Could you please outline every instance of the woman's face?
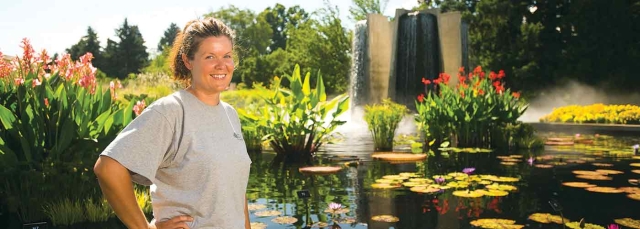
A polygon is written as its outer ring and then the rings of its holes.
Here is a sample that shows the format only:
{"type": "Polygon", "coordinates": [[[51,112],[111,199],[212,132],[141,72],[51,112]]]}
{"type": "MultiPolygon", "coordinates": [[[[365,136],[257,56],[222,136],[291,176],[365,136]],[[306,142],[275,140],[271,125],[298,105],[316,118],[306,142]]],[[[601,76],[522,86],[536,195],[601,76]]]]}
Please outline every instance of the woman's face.
{"type": "MultiPolygon", "coordinates": [[[[232,56],[233,46],[230,39],[225,36],[214,37],[212,36],[202,40],[194,56],[193,60],[185,60],[185,64],[191,71],[192,75],[192,79],[191,83],[194,88],[209,93],[219,93],[225,90],[229,86],[234,70],[234,62],[232,56]]],[[[183,54],[183,60],[187,58],[183,54]]]]}

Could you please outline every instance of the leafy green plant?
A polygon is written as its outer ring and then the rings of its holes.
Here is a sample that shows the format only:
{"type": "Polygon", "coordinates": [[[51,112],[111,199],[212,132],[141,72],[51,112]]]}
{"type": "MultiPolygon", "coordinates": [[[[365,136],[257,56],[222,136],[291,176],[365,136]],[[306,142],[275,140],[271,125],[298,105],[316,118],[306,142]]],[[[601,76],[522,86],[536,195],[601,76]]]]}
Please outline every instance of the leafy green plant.
{"type": "Polygon", "coordinates": [[[148,215],[152,213],[153,209],[152,211],[151,197],[147,188],[138,186],[139,187],[134,190],[135,194],[138,205],[139,205],[144,213],[148,215]]]}
{"type": "Polygon", "coordinates": [[[403,118],[409,111],[406,106],[392,102],[390,99],[384,99],[382,104],[366,105],[365,110],[364,118],[368,125],[368,128],[372,135],[374,142],[375,151],[391,151],[393,147],[393,141],[398,125],[403,118]]]}
{"type": "Polygon", "coordinates": [[[300,162],[310,163],[311,155],[316,152],[323,143],[326,137],[336,128],[346,122],[336,118],[348,109],[348,97],[345,93],[328,101],[322,77],[318,74],[316,88],[311,89],[309,72],[303,79],[300,73],[300,67],[296,65],[292,75],[287,77],[289,81],[289,88],[281,88],[281,79],[275,76],[272,88],[274,95],[266,99],[266,105],[260,111],[260,116],[245,113],[245,118],[263,127],[266,133],[263,139],[269,143],[271,147],[277,154],[274,163],[285,162],[291,163],[300,162]]]}
{"type": "Polygon", "coordinates": [[[30,168],[46,159],[54,161],[77,161],[84,157],[90,156],[114,138],[121,128],[133,119],[133,102],[126,106],[121,106],[113,102],[110,90],[103,91],[95,82],[95,69],[91,64],[92,55],[89,53],[80,57],[80,61],[72,62],[68,54],[59,59],[56,64],[49,65],[49,58],[45,51],[36,58],[29,42],[24,40],[25,56],[12,64],[2,63],[3,68],[12,68],[16,71],[1,71],[9,73],[0,79],[0,162],[5,169],[14,167],[20,164],[30,168]]]}
{"type": "Polygon", "coordinates": [[[448,85],[450,76],[445,73],[440,74],[437,79],[429,80],[423,78],[423,82],[429,90],[427,96],[420,94],[417,99],[416,106],[418,113],[416,120],[418,127],[426,136],[425,141],[435,140],[441,142],[448,140],[453,143],[453,147],[478,147],[487,148],[496,147],[501,139],[503,129],[509,124],[514,124],[518,118],[522,115],[528,106],[526,102],[520,98],[520,94],[506,89],[502,81],[504,74],[503,70],[498,73],[490,72],[487,78],[481,67],[477,67],[473,72],[467,75],[462,68],[458,74],[459,82],[456,88],[448,85]]]}

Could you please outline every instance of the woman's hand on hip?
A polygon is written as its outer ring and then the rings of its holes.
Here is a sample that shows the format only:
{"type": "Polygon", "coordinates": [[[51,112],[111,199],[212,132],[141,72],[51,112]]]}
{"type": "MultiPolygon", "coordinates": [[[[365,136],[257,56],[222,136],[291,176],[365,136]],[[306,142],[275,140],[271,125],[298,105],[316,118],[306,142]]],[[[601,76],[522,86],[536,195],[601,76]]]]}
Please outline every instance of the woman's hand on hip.
{"type": "Polygon", "coordinates": [[[183,215],[179,216],[176,216],[170,219],[165,221],[152,223],[149,225],[149,229],[190,229],[189,224],[188,226],[187,222],[193,222],[193,218],[187,215],[183,215]]]}

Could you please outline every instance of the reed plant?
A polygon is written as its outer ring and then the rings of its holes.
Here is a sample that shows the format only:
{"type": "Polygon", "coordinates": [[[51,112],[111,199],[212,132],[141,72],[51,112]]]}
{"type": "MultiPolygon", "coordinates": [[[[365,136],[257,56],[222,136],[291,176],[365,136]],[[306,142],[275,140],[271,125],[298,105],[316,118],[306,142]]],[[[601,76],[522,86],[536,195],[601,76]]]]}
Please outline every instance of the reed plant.
{"type": "Polygon", "coordinates": [[[43,206],[44,211],[47,216],[51,221],[54,226],[65,226],[72,225],[77,223],[84,222],[86,218],[84,212],[83,205],[79,201],[66,198],[66,199],[56,202],[48,203],[43,206]]]}
{"type": "Polygon", "coordinates": [[[90,222],[104,222],[108,221],[110,217],[114,214],[107,201],[102,197],[99,201],[94,201],[94,199],[89,199],[84,202],[84,207],[86,215],[86,220],[90,222]]]}
{"type": "Polygon", "coordinates": [[[391,151],[393,148],[393,142],[395,134],[399,124],[403,118],[409,111],[406,106],[392,102],[390,99],[386,99],[380,104],[369,105],[365,106],[365,111],[364,118],[368,125],[368,128],[372,135],[374,142],[375,151],[391,151]]]}

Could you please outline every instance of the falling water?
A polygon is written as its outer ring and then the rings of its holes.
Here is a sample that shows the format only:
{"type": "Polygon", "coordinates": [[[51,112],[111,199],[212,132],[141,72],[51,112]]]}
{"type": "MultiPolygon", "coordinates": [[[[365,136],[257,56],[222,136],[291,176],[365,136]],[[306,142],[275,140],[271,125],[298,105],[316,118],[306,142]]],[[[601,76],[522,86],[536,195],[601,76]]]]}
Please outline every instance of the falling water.
{"type": "Polygon", "coordinates": [[[396,57],[396,101],[413,108],[416,96],[425,92],[425,86],[421,82],[421,78],[432,79],[436,78],[441,71],[437,25],[436,17],[434,15],[416,12],[407,14],[400,17],[399,22],[396,57]]]}
{"type": "Polygon", "coordinates": [[[369,75],[366,68],[367,48],[367,20],[357,21],[355,25],[354,37],[352,45],[352,63],[350,79],[350,100],[351,102],[350,107],[354,108],[365,105],[368,99],[368,79],[369,75]]]}

